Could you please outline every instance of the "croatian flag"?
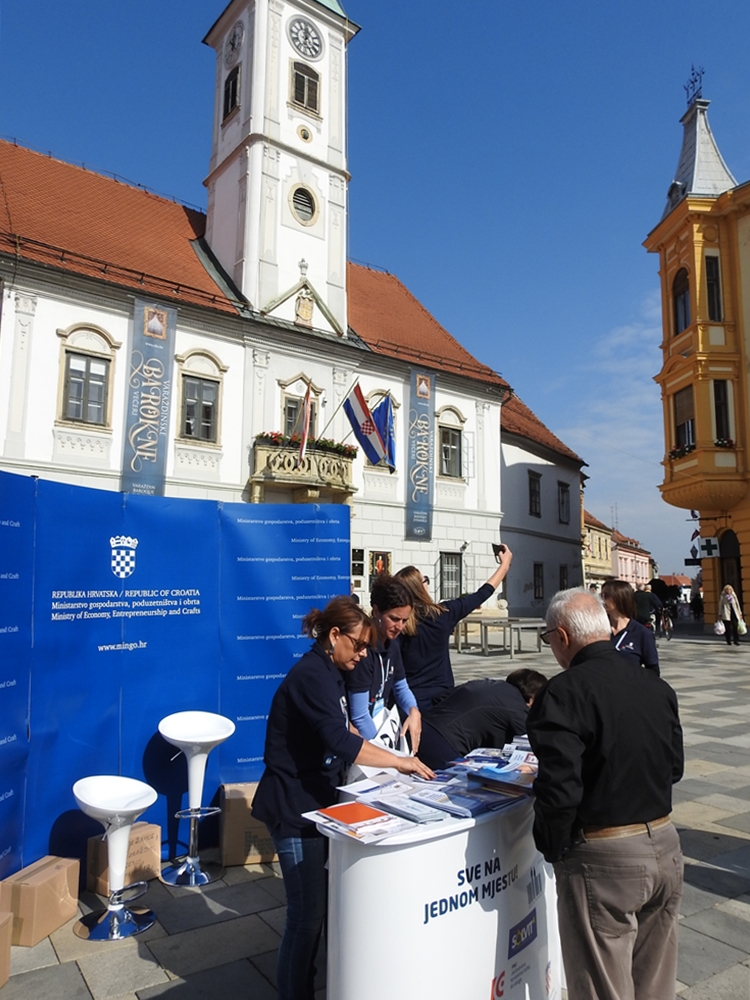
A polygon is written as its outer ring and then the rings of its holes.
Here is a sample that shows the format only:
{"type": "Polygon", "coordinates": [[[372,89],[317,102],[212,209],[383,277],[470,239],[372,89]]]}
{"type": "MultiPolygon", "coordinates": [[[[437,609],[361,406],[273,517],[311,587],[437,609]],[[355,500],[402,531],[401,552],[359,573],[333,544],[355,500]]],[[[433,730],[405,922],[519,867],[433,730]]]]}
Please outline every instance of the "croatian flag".
{"type": "Polygon", "coordinates": [[[376,426],[358,383],[351,391],[343,405],[344,410],[349,420],[356,438],[370,461],[375,465],[386,456],[386,449],[382,438],[376,426]]]}

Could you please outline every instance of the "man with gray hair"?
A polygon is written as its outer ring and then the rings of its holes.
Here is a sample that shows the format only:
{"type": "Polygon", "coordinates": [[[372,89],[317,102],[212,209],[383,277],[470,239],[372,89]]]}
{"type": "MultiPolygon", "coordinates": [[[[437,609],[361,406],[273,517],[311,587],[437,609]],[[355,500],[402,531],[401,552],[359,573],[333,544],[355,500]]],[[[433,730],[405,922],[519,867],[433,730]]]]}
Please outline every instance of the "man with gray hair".
{"type": "Polygon", "coordinates": [[[581,588],[557,593],[549,604],[543,636],[564,671],[551,679],[535,699],[528,716],[528,736],[540,764],[535,786],[534,840],[546,859],[554,864],[557,886],[559,922],[569,1000],[667,1000],[675,995],[679,903],[682,891],[683,861],[678,834],[670,820],[672,784],[682,778],[684,759],[676,693],[652,671],[644,670],[614,650],[607,613],[599,599],[581,588]]]}

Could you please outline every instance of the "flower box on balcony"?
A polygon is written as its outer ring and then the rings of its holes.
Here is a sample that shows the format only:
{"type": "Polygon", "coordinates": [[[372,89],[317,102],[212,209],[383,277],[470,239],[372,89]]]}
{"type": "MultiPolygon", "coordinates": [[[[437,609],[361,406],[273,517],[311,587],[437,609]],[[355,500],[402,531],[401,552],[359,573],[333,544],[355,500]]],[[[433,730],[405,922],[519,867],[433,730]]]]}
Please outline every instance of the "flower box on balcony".
{"type": "Polygon", "coordinates": [[[352,465],[358,449],[326,440],[308,444],[305,456],[299,463],[299,441],[274,432],[257,436],[253,448],[253,471],[248,484],[251,502],[261,503],[270,498],[266,494],[291,493],[294,502],[348,503],[355,490],[352,479],[352,465]]]}

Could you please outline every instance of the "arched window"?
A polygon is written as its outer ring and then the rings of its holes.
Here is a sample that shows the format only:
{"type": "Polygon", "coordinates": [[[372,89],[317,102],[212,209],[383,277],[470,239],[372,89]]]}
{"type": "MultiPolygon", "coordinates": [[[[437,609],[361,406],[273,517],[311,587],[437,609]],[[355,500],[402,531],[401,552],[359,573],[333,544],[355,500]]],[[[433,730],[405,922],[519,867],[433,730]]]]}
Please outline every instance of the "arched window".
{"type": "Polygon", "coordinates": [[[691,321],[690,312],[690,292],[688,272],[684,267],[677,272],[672,285],[672,290],[674,313],[674,335],[679,334],[688,327],[691,321]]]}
{"type": "Polygon", "coordinates": [[[293,104],[319,115],[319,75],[312,68],[301,62],[293,62],[292,67],[292,76],[291,99],[293,104]]]}

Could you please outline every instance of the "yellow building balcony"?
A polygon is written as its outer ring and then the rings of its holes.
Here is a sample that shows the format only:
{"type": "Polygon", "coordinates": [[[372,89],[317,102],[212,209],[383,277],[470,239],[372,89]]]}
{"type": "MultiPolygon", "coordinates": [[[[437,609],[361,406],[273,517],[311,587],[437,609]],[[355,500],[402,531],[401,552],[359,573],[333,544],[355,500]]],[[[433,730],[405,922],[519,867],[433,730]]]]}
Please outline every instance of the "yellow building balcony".
{"type": "Polygon", "coordinates": [[[259,436],[253,445],[253,472],[248,481],[246,491],[251,503],[279,502],[310,503],[315,502],[349,504],[356,489],[353,484],[352,471],[356,448],[340,446],[310,445],[303,460],[299,463],[299,444],[279,443],[269,438],[259,436]]]}
{"type": "Polygon", "coordinates": [[[743,452],[732,443],[727,446],[718,446],[713,442],[703,444],[700,440],[697,445],[690,448],[676,448],[669,452],[664,462],[665,474],[664,481],[659,488],[665,501],[679,508],[706,511],[729,511],[744,499],[748,491],[748,483],[744,468],[743,452]]]}

